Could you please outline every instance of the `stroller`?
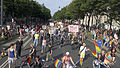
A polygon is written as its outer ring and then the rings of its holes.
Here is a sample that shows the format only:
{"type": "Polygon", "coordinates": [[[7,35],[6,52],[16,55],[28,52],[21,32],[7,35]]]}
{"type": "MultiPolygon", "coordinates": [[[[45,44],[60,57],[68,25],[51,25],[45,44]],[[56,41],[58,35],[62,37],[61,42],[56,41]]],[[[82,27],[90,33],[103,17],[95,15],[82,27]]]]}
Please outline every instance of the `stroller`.
{"type": "Polygon", "coordinates": [[[31,55],[27,55],[25,59],[25,60],[22,61],[20,65],[20,68],[23,68],[24,65],[27,64],[28,68],[30,68],[30,66],[32,59],[31,55]]]}

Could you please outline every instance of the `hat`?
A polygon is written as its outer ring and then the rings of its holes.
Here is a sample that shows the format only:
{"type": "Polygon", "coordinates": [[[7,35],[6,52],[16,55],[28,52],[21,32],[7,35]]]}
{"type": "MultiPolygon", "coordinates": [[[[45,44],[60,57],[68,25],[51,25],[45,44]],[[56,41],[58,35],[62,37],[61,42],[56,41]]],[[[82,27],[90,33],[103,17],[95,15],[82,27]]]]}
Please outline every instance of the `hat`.
{"type": "Polygon", "coordinates": [[[69,52],[66,52],[66,55],[69,55],[69,52]]]}

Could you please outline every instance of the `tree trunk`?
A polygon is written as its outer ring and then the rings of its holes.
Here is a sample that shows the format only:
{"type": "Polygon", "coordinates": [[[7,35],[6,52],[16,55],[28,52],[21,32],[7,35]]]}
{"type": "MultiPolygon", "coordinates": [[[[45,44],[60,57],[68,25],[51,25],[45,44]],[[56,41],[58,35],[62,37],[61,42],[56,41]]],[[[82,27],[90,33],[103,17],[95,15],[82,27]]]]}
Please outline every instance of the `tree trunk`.
{"type": "Polygon", "coordinates": [[[91,27],[93,24],[93,14],[92,16],[91,27]]]}
{"type": "Polygon", "coordinates": [[[88,19],[88,28],[89,30],[90,20],[91,14],[90,16],[89,14],[88,19]]]}
{"type": "Polygon", "coordinates": [[[112,20],[111,18],[109,24],[110,22],[110,30],[112,25],[112,20]]]}

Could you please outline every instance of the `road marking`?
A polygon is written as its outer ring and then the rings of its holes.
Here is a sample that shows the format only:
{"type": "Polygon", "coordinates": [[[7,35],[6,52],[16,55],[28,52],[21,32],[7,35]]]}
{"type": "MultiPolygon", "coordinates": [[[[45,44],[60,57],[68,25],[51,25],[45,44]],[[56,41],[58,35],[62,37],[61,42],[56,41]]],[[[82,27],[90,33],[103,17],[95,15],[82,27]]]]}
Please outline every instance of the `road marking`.
{"type": "Polygon", "coordinates": [[[0,67],[1,68],[9,61],[7,59],[0,67]]]}

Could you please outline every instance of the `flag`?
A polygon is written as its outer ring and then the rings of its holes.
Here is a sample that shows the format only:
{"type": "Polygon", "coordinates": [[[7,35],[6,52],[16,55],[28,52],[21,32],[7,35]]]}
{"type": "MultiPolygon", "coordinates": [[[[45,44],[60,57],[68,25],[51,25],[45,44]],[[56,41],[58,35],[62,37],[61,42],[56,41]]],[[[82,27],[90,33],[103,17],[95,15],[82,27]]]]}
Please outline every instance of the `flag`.
{"type": "Polygon", "coordinates": [[[96,50],[95,50],[94,54],[90,48],[91,53],[97,58],[97,54],[96,50]]]}
{"type": "Polygon", "coordinates": [[[29,63],[30,65],[31,60],[31,56],[29,56],[28,64],[29,63]]]}
{"type": "Polygon", "coordinates": [[[59,66],[62,62],[61,61],[57,59],[55,62],[55,67],[58,68],[59,68],[59,66]]]}
{"type": "Polygon", "coordinates": [[[101,51],[101,50],[98,46],[97,42],[95,40],[95,47],[97,52],[100,53],[101,51]]]}
{"type": "Polygon", "coordinates": [[[101,51],[101,50],[98,46],[97,42],[95,40],[95,48],[96,48],[94,53],[93,54],[92,50],[90,50],[93,55],[97,58],[98,57],[97,54],[98,53],[102,52],[101,51]]]}
{"type": "Polygon", "coordinates": [[[84,60],[80,59],[79,63],[82,67],[83,62],[83,61],[84,60]]]}

